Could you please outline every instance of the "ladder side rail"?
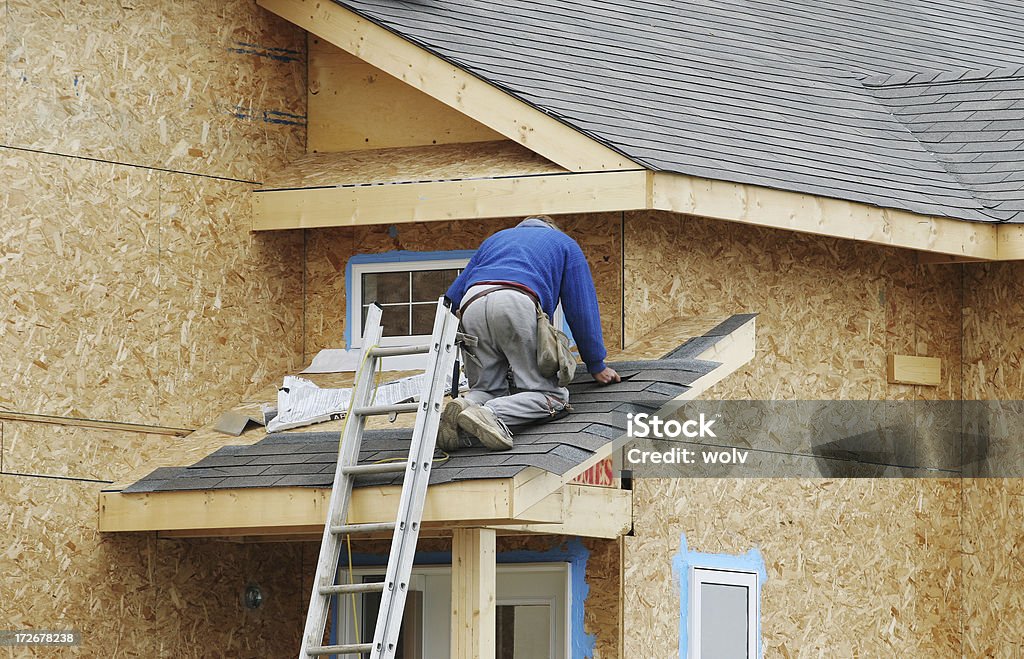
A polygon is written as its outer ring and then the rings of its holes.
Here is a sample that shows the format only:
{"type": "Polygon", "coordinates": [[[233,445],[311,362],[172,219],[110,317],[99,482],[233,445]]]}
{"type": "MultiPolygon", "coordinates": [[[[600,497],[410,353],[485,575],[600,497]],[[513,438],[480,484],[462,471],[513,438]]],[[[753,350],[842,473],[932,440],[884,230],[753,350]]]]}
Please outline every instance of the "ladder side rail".
{"type": "Polygon", "coordinates": [[[442,297],[438,303],[431,343],[431,351],[426,372],[431,376],[420,401],[421,407],[416,418],[402,493],[385,578],[385,587],[376,624],[371,658],[390,659],[395,655],[423,512],[443,400],[447,389],[446,380],[453,367],[456,356],[455,342],[459,324],[442,297]]]}
{"type": "MultiPolygon", "coordinates": [[[[326,518],[319,556],[314,578],[300,652],[299,659],[309,659],[308,649],[321,646],[326,627],[330,598],[318,592],[320,587],[334,585],[341,548],[340,537],[331,531],[331,527],[346,523],[353,476],[344,473],[344,466],[357,464],[365,417],[353,415],[346,419],[326,518]]],[[[382,308],[374,303],[369,309],[364,329],[363,345],[360,357],[360,367],[353,388],[351,408],[369,405],[376,368],[376,358],[371,355],[371,348],[380,341],[383,330],[380,323],[382,308]]]]}

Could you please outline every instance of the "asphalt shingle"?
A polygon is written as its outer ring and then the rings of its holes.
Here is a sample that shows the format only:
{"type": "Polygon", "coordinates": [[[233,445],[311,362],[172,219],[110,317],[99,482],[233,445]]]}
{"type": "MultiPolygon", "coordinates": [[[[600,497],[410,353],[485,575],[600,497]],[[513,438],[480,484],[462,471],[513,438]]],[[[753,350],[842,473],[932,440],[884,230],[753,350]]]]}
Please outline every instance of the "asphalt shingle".
{"type": "MultiPolygon", "coordinates": [[[[1024,71],[1024,14],[1009,3],[964,4],[946,0],[895,0],[890,3],[800,0],[644,0],[637,2],[602,0],[439,0],[427,3],[392,0],[335,0],[339,3],[600,141],[650,169],[770,187],[972,221],[1024,221],[1009,203],[992,204],[986,197],[986,183],[972,180],[952,165],[976,161],[958,157],[963,152],[993,158],[984,143],[1000,142],[991,123],[1011,124],[1020,117],[1024,71]],[[965,144],[978,144],[977,151],[962,150],[965,144]]],[[[1019,139],[998,146],[999,163],[1021,164],[1019,139]]]]}

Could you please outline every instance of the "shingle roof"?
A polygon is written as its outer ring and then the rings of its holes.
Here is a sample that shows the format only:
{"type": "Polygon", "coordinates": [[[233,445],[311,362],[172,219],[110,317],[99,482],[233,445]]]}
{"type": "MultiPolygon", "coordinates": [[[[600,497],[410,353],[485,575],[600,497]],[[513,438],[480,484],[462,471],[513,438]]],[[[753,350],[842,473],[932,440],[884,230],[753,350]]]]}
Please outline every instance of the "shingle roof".
{"type": "MultiPolygon", "coordinates": [[[[625,433],[627,412],[652,411],[688,390],[691,383],[720,364],[693,358],[750,320],[752,315],[735,315],[700,337],[689,340],[660,359],[612,363],[624,380],[620,383],[606,386],[595,383],[582,366],[569,389],[573,412],[562,419],[515,429],[514,449],[497,453],[479,447],[453,452],[448,459],[436,462],[431,473],[431,484],[474,479],[509,478],[532,466],[561,476],[625,433]]],[[[189,467],[162,467],[121,491],[128,493],[188,490],[296,486],[331,487],[337,459],[338,432],[312,432],[273,433],[255,444],[243,446],[227,445],[189,467]]],[[[405,458],[413,429],[409,428],[365,431],[359,459],[362,464],[405,458]]],[[[356,486],[376,486],[398,482],[401,476],[383,475],[357,479],[356,486]]]]}
{"type": "MultiPolygon", "coordinates": [[[[638,0],[633,2],[590,0],[473,0],[417,2],[398,0],[335,0],[342,5],[420,45],[652,169],[765,186],[974,221],[1024,220],[1015,203],[1024,197],[1020,190],[981,190],[937,154],[936,142],[918,138],[905,114],[861,85],[864,76],[1024,65],[1024,13],[1010,2],[967,6],[950,0],[918,0],[817,2],[813,0],[638,0]]],[[[1024,166],[1024,151],[1011,139],[999,146],[1001,166],[1024,166]]],[[[988,134],[964,138],[987,153],[988,134]]]]}
{"type": "Polygon", "coordinates": [[[1024,210],[1024,67],[973,71],[959,70],[941,73],[903,74],[870,78],[863,82],[911,131],[918,140],[956,177],[976,195],[990,216],[1003,220],[1013,220],[1024,210]]]}

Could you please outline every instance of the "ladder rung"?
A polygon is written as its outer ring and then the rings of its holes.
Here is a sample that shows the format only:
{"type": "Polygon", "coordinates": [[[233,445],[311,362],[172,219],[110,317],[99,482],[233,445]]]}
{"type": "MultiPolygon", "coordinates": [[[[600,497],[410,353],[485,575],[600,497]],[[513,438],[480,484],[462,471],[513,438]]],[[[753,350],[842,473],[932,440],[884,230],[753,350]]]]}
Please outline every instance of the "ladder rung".
{"type": "Polygon", "coordinates": [[[370,354],[375,357],[402,356],[407,355],[425,354],[430,352],[431,347],[428,343],[423,345],[402,346],[390,347],[377,347],[371,349],[370,354]]]}
{"type": "Polygon", "coordinates": [[[331,525],[331,532],[337,534],[347,534],[372,533],[386,531],[394,531],[397,525],[396,522],[386,522],[382,523],[369,523],[357,524],[331,525]]]}
{"type": "Polygon", "coordinates": [[[385,584],[382,580],[381,582],[354,583],[346,584],[340,584],[320,587],[319,592],[323,595],[342,594],[375,592],[383,592],[385,584]]]}
{"type": "Polygon", "coordinates": [[[373,643],[363,643],[361,644],[355,644],[337,645],[314,647],[308,648],[306,652],[310,656],[318,656],[336,654],[359,654],[371,651],[373,643]]]}
{"type": "Polygon", "coordinates": [[[390,405],[359,407],[353,409],[352,414],[356,416],[364,416],[385,415],[393,413],[416,412],[420,409],[420,403],[406,403],[390,405]]]}
{"type": "Polygon", "coordinates": [[[354,476],[379,474],[396,473],[404,472],[407,465],[406,460],[401,461],[349,466],[343,467],[343,473],[354,476]]]}

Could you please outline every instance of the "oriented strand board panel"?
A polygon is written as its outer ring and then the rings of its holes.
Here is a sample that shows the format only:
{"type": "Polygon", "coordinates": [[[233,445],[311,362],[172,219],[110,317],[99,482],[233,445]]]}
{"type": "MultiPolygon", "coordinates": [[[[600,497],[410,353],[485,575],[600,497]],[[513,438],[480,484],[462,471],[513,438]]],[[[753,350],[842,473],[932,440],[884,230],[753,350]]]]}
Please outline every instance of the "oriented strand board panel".
{"type": "Polygon", "coordinates": [[[645,479],[634,481],[635,537],[626,537],[623,657],[678,657],[680,615],[679,582],[672,569],[673,557],[680,551],[680,534],[685,534],[691,551],[738,554],[757,548],[764,558],[768,577],[761,596],[761,628],[765,657],[803,657],[960,656],[960,588],[959,482],[939,480],[645,479]]]}
{"type": "Polygon", "coordinates": [[[6,303],[0,323],[0,405],[16,411],[151,423],[156,421],[158,302],[158,266],[160,234],[157,218],[160,177],[151,171],[82,160],[0,149],[0,188],[7,194],[0,226],[0,296],[6,303]]]}
{"type": "Polygon", "coordinates": [[[562,173],[564,169],[509,140],[460,144],[382,149],[336,153],[312,153],[299,158],[267,176],[262,188],[273,189],[335,186],[380,183],[516,176],[535,174],[562,173]]]}
{"type": "MultiPolygon", "coordinates": [[[[1020,520],[1024,517],[1024,479],[978,479],[964,482],[964,653],[969,656],[999,656],[1024,644],[1021,626],[1007,619],[1007,611],[1021,611],[1021,595],[1024,591],[1024,536],[1020,520]]],[[[1024,263],[965,264],[964,303],[964,395],[965,399],[1016,401],[1024,399],[1024,335],[1020,330],[1024,309],[1024,263]]],[[[1012,438],[1014,451],[1020,447],[1020,438],[1012,438]]]]}
{"type": "Polygon", "coordinates": [[[1022,564],[1022,550],[1024,539],[1021,522],[1024,517],[1024,479],[971,479],[964,482],[963,536],[963,586],[964,656],[1010,656],[1012,650],[1024,646],[1024,630],[1017,622],[1017,616],[1024,608],[1024,568],[1022,564]]]}
{"type": "Polygon", "coordinates": [[[12,421],[0,421],[0,436],[2,440],[2,471],[83,479],[118,481],[128,472],[144,470],[164,452],[171,448],[184,443],[181,438],[172,436],[12,421]]]}
{"type": "Polygon", "coordinates": [[[95,531],[96,500],[100,484],[0,475],[0,501],[6,502],[0,520],[4,530],[4,551],[0,553],[0,617],[9,628],[76,628],[83,633],[83,646],[73,653],[82,656],[202,657],[204,648],[216,648],[219,655],[238,657],[291,657],[298,644],[307,592],[312,580],[310,556],[304,544],[238,545],[219,542],[161,540],[150,534],[101,535],[95,531]],[[253,610],[242,607],[241,598],[247,584],[259,584],[264,595],[263,607],[253,610]]]}
{"type": "Polygon", "coordinates": [[[973,400],[1024,400],[1024,335],[1021,331],[1021,319],[1024,315],[1024,263],[1002,263],[998,264],[965,264],[964,299],[964,397],[973,400]]]}
{"type": "Polygon", "coordinates": [[[6,199],[0,217],[0,292],[13,310],[0,320],[0,376],[7,384],[0,393],[0,405],[15,411],[187,427],[199,426],[221,408],[299,364],[302,352],[302,235],[295,231],[263,236],[249,233],[248,185],[21,151],[0,150],[0,186],[6,199]]]}
{"type": "Polygon", "coordinates": [[[305,32],[259,9],[252,0],[217,0],[210,2],[39,3],[28,0],[8,1],[7,66],[8,144],[107,160],[257,181],[265,168],[303,153],[305,137],[305,32]]]}
{"type": "Polygon", "coordinates": [[[265,386],[282,373],[298,369],[302,350],[302,282],[303,238],[301,232],[283,232],[279,237],[249,233],[251,222],[245,184],[165,173],[162,177],[160,219],[162,227],[159,290],[162,314],[158,340],[160,420],[193,428],[213,420],[224,406],[265,386]]]}
{"type": "Polygon", "coordinates": [[[481,141],[502,139],[501,135],[418,90],[329,43],[315,37],[309,37],[308,123],[308,152],[330,152],[481,141]]]}
{"type": "MultiPolygon", "coordinates": [[[[427,251],[474,249],[487,237],[497,231],[515,225],[520,218],[474,222],[445,222],[312,230],[307,233],[306,262],[306,360],[324,348],[344,347],[345,297],[345,268],[349,259],[356,254],[372,254],[399,250],[427,251]]],[[[621,213],[562,216],[556,218],[563,230],[579,242],[590,264],[601,309],[603,333],[609,352],[615,351],[621,340],[621,213]]]]}
{"type": "Polygon", "coordinates": [[[911,251],[659,212],[629,212],[625,214],[625,334],[627,344],[668,318],[758,312],[757,355],[750,365],[715,388],[715,396],[724,398],[805,399],[954,398],[960,396],[959,373],[960,351],[960,265],[918,265],[911,251]],[[911,350],[937,357],[949,365],[938,388],[887,384],[885,369],[886,354],[911,350]]]}

